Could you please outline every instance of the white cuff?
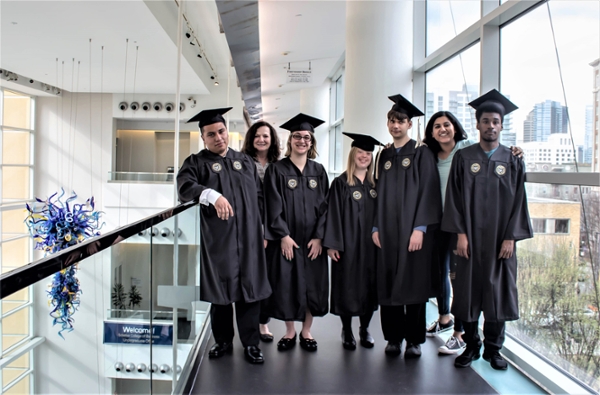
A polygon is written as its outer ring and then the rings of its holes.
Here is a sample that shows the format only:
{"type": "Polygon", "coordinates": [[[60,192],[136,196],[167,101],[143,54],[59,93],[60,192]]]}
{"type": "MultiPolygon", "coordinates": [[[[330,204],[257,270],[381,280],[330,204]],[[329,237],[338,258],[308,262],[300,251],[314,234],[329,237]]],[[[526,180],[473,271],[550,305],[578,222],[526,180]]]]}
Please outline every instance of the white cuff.
{"type": "Polygon", "coordinates": [[[213,189],[205,189],[201,194],[199,200],[200,204],[207,206],[210,204],[214,205],[218,199],[218,198],[222,196],[223,195],[213,189]]]}

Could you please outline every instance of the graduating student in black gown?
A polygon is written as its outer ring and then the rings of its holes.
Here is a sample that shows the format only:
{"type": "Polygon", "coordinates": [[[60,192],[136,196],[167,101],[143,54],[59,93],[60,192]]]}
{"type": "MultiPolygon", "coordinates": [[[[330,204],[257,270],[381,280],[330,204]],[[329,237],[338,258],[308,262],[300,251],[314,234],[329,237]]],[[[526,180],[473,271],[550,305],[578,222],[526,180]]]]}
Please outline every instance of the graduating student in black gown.
{"type": "Polygon", "coordinates": [[[360,342],[363,347],[370,348],[374,347],[374,341],[368,330],[373,311],[377,309],[376,261],[376,249],[371,237],[375,213],[376,193],[373,175],[374,162],[373,153],[375,146],[382,144],[371,136],[349,133],[342,133],[353,139],[352,147],[348,156],[347,170],[333,180],[330,190],[325,235],[323,246],[328,249],[328,256],[332,259],[331,277],[331,313],[339,315],[342,321],[342,344],[345,349],[356,350],[356,342],[352,332],[351,321],[353,316],[360,316],[360,342]]]}
{"type": "Polygon", "coordinates": [[[317,344],[310,332],[313,317],[327,315],[329,287],[327,254],[322,254],[321,242],[323,238],[327,210],[328,182],[326,171],[322,165],[312,160],[316,157],[316,141],[313,129],[324,122],[304,114],[300,114],[280,127],[290,131],[285,158],[267,168],[264,184],[266,203],[265,237],[268,241],[267,252],[269,279],[273,289],[273,293],[267,302],[266,312],[270,317],[286,321],[286,333],[278,344],[278,350],[286,350],[295,346],[296,338],[294,321],[303,321],[300,337],[300,344],[303,349],[316,352],[317,344]]]}
{"type": "Polygon", "coordinates": [[[515,242],[533,236],[529,217],[524,183],[525,169],[523,161],[511,153],[511,149],[498,143],[504,116],[518,108],[495,89],[468,104],[476,109],[477,128],[480,132],[480,143],[460,150],[454,156],[448,180],[442,230],[458,235],[456,264],[455,291],[452,313],[464,322],[465,333],[463,337],[468,347],[455,361],[455,366],[461,368],[470,366],[471,362],[480,357],[481,340],[478,334],[478,320],[482,311],[485,319],[483,332],[485,349],[482,357],[491,363],[492,368],[502,370],[507,369],[507,363],[499,353],[504,342],[505,322],[519,319],[517,287],[517,266],[515,242]]]}
{"type": "MultiPolygon", "coordinates": [[[[265,121],[256,121],[248,130],[246,134],[241,152],[247,154],[254,160],[261,183],[264,181],[265,172],[269,165],[278,161],[281,153],[280,151],[279,140],[275,128],[269,123],[265,121]]],[[[269,318],[265,313],[261,312],[260,317],[260,339],[265,342],[273,342],[273,335],[269,330],[268,326],[269,318]]],[[[267,242],[265,239],[265,249],[267,242]]]]}
{"type": "Polygon", "coordinates": [[[381,308],[381,319],[384,336],[388,343],[384,352],[391,356],[400,356],[403,339],[407,340],[405,358],[415,358],[421,355],[420,344],[425,343],[426,329],[425,303],[436,293],[432,286],[433,230],[439,225],[441,218],[441,197],[439,176],[434,158],[430,149],[417,143],[408,136],[408,131],[412,126],[411,118],[424,114],[399,94],[389,98],[396,103],[388,113],[388,129],[394,140],[393,145],[380,152],[377,165],[377,209],[372,240],[378,246],[377,273],[378,297],[381,308]]]}
{"type": "Polygon", "coordinates": [[[201,137],[207,148],[188,157],[176,176],[179,198],[182,202],[199,200],[201,211],[201,272],[200,299],[212,303],[211,310],[212,329],[216,342],[209,352],[209,357],[216,358],[231,352],[234,333],[233,322],[233,303],[235,303],[235,311],[240,339],[243,345],[246,359],[252,363],[263,363],[263,355],[258,347],[260,302],[271,294],[271,287],[268,283],[261,225],[261,216],[263,204],[261,184],[253,160],[248,156],[228,148],[228,132],[222,115],[232,108],[202,111],[190,120],[199,122],[201,137]]]}

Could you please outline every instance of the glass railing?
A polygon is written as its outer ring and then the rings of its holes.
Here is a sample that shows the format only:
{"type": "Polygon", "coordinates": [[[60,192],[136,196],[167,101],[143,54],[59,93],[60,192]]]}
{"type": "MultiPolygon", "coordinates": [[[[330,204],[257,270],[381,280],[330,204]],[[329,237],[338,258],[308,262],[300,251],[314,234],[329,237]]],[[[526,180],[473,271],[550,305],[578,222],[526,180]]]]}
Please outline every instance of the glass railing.
{"type": "Polygon", "coordinates": [[[172,183],[174,178],[174,173],[159,173],[137,172],[109,172],[109,182],[134,182],[147,183],[149,182],[153,183],[157,182],[172,183]]]}
{"type": "MultiPolygon", "coordinates": [[[[32,337],[17,340],[17,344],[0,358],[0,381],[4,393],[162,393],[171,393],[177,384],[187,360],[206,323],[208,304],[199,301],[200,267],[200,211],[197,205],[185,204],[113,231],[2,275],[1,290],[3,314],[28,306],[35,321],[32,337]],[[48,292],[53,286],[61,296],[71,295],[76,300],[72,305],[59,304],[59,310],[48,292]],[[69,273],[74,267],[77,280],[62,284],[58,278],[61,268],[69,273]],[[31,285],[35,299],[31,303],[21,293],[31,285]],[[64,371],[67,365],[72,371],[64,371]]],[[[28,319],[13,312],[10,316],[22,323],[28,319]]],[[[8,328],[12,323],[7,319],[1,322],[2,328],[8,328]]]]}

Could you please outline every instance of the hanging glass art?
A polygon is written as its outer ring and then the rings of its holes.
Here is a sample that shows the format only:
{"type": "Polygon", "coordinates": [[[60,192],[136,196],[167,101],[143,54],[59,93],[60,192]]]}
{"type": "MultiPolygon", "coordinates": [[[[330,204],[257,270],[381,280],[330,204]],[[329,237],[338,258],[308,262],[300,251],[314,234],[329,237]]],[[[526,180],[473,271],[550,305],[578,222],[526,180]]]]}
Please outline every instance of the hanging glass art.
{"type": "MultiPolygon", "coordinates": [[[[65,193],[63,188],[60,194],[55,193],[46,200],[36,199],[36,204],[32,205],[26,204],[28,215],[25,222],[33,239],[36,243],[35,249],[44,251],[45,255],[52,254],[79,243],[91,237],[100,235],[99,231],[103,224],[100,224],[100,216],[102,212],[96,211],[93,196],[83,204],[72,203],[78,196],[74,193],[63,201],[65,193]]],[[[73,265],[58,272],[54,276],[48,292],[49,304],[52,309],[50,315],[53,319],[53,325],[62,325],[58,333],[64,339],[63,332],[69,332],[73,330],[73,315],[79,306],[81,290],[79,282],[76,276],[77,266],[73,265]]]]}

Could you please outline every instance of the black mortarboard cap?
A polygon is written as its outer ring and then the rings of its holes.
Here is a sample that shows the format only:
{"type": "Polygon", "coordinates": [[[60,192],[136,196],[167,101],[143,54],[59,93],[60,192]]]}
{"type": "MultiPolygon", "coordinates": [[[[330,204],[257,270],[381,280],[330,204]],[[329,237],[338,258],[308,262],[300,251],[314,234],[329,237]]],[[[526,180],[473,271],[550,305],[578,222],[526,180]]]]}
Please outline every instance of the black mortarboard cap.
{"type": "Polygon", "coordinates": [[[401,95],[399,94],[397,95],[387,97],[396,104],[392,105],[392,110],[402,113],[408,116],[409,119],[412,119],[413,117],[422,116],[425,114],[415,106],[409,101],[401,95]]]}
{"type": "Polygon", "coordinates": [[[303,130],[313,132],[315,128],[326,122],[320,119],[300,113],[280,126],[282,128],[290,131],[291,132],[299,131],[303,130]]]}
{"type": "Polygon", "coordinates": [[[383,146],[383,144],[376,139],[369,135],[360,134],[343,132],[343,134],[354,140],[352,141],[352,147],[356,147],[366,151],[370,152],[374,151],[376,145],[380,145],[383,146]]]}
{"type": "Polygon", "coordinates": [[[494,88],[492,90],[469,103],[470,106],[477,110],[481,106],[487,103],[487,102],[491,102],[498,105],[505,110],[502,116],[507,115],[519,108],[507,98],[494,88]]]}
{"type": "Polygon", "coordinates": [[[200,128],[209,125],[219,122],[226,123],[223,115],[232,109],[232,107],[228,107],[224,108],[221,108],[204,110],[198,113],[188,120],[186,123],[198,122],[200,128]]]}

